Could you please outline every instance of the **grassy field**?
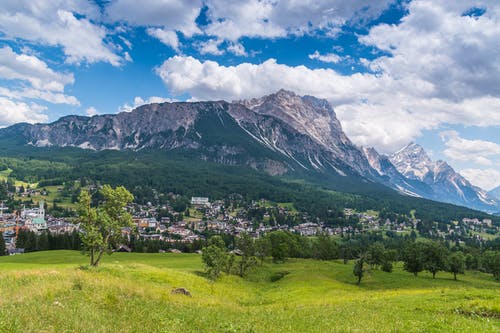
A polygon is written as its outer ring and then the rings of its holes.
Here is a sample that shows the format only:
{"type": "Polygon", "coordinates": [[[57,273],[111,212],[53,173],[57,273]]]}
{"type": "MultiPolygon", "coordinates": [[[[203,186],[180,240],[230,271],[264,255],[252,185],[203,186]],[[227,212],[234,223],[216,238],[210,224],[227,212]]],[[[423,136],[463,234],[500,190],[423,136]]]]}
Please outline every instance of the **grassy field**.
{"type": "Polygon", "coordinates": [[[200,255],[192,254],[138,254],[118,253],[106,257],[98,269],[79,269],[80,265],[86,264],[87,258],[75,251],[52,251],[0,258],[0,332],[500,332],[500,284],[487,275],[471,272],[459,277],[460,281],[453,281],[450,274],[440,273],[434,281],[427,273],[414,277],[397,267],[393,273],[374,271],[359,286],[355,285],[351,264],[345,265],[338,262],[321,262],[310,260],[291,260],[284,264],[266,264],[244,279],[234,276],[226,276],[212,284],[203,275],[200,255]],[[191,291],[192,297],[170,294],[173,287],[184,287],[191,291]],[[274,282],[279,272],[285,272],[284,277],[274,282]]]}
{"type": "MultiPolygon", "coordinates": [[[[11,172],[12,174],[12,169],[5,169],[7,170],[0,171],[0,181],[7,181],[10,177],[11,172]]],[[[37,183],[32,184],[18,180],[14,180],[14,185],[17,186],[31,187],[33,188],[37,186],[37,183]]]]}
{"type": "MultiPolygon", "coordinates": [[[[55,200],[56,204],[63,208],[76,209],[77,205],[71,202],[71,197],[67,196],[63,196],[62,192],[57,190],[63,186],[45,186],[37,189],[41,191],[44,189],[47,191],[47,195],[37,194],[30,197],[36,203],[42,200],[51,206],[55,200]]],[[[20,198],[18,195],[16,198],[23,200],[27,200],[29,198],[20,198]]]]}

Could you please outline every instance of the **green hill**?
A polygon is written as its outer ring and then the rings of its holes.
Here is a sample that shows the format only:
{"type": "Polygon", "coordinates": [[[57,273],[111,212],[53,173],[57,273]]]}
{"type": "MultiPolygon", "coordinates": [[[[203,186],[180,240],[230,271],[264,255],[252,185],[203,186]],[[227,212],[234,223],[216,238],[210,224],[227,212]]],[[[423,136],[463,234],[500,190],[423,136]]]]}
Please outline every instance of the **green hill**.
{"type": "Polygon", "coordinates": [[[66,251],[51,251],[0,258],[0,332],[7,332],[434,332],[498,332],[500,328],[500,286],[490,276],[470,271],[455,282],[450,274],[440,273],[434,281],[427,273],[415,277],[397,267],[393,273],[374,271],[362,281],[361,286],[356,286],[351,264],[345,265],[339,262],[322,262],[310,260],[291,260],[284,264],[267,264],[258,268],[245,279],[234,276],[226,276],[214,283],[209,282],[203,275],[200,255],[191,254],[114,254],[105,258],[101,267],[94,270],[77,269],[88,260],[78,252],[66,251]],[[171,290],[176,287],[186,287],[193,296],[172,295],[171,290]],[[279,272],[289,272],[274,283],[279,272]]]}
{"type": "MultiPolygon", "coordinates": [[[[243,166],[219,164],[203,161],[186,151],[167,152],[154,150],[146,150],[138,152],[126,151],[102,151],[98,152],[73,148],[38,148],[30,146],[24,146],[2,139],[0,143],[0,168],[13,170],[10,175],[18,181],[38,183],[42,186],[59,185],[79,179],[84,179],[115,185],[123,185],[132,191],[139,203],[154,202],[155,192],[180,194],[186,197],[195,196],[206,196],[212,199],[223,199],[234,193],[242,194],[246,200],[266,199],[276,202],[291,202],[296,208],[324,220],[331,218],[331,212],[342,212],[345,207],[353,208],[359,211],[374,210],[383,210],[409,216],[411,211],[415,211],[415,217],[423,220],[447,223],[452,220],[459,220],[465,217],[492,218],[487,214],[462,207],[401,195],[385,186],[354,177],[348,177],[311,173],[298,173],[277,177],[243,166]]],[[[68,197],[60,200],[62,204],[67,204],[68,197]]],[[[500,218],[493,218],[494,222],[500,222],[500,218]]]]}

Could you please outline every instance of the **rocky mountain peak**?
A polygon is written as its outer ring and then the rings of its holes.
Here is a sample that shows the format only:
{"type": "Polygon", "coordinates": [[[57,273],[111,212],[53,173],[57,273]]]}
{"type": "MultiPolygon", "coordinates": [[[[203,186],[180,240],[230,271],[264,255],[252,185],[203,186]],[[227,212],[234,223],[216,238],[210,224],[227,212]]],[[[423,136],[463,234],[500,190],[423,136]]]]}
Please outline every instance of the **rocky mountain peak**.
{"type": "Polygon", "coordinates": [[[281,89],[277,92],[263,97],[238,102],[255,112],[259,114],[272,116],[285,122],[294,128],[302,134],[308,135],[325,147],[330,150],[338,150],[339,146],[347,144],[352,145],[344,133],[340,124],[331,106],[328,101],[310,96],[299,96],[293,92],[281,89]]]}
{"type": "Polygon", "coordinates": [[[401,173],[408,178],[413,179],[424,180],[427,174],[434,169],[435,165],[423,148],[424,147],[412,142],[396,152],[389,157],[391,162],[397,169],[401,173]]]}

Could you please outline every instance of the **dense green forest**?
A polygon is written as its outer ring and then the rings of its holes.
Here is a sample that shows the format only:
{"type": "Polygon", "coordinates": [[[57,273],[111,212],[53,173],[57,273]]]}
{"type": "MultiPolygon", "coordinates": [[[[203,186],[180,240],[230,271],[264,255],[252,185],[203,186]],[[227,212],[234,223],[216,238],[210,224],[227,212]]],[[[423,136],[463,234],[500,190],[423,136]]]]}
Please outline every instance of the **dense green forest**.
{"type": "MultiPolygon", "coordinates": [[[[223,199],[232,194],[240,194],[247,200],[265,199],[276,202],[291,202],[299,211],[304,211],[333,225],[345,207],[353,208],[359,211],[374,210],[409,216],[411,211],[415,211],[415,217],[425,221],[435,221],[445,223],[467,217],[492,218],[487,214],[462,207],[402,195],[382,185],[358,178],[319,173],[299,173],[289,174],[282,177],[271,176],[247,167],[225,165],[202,161],[184,151],[167,152],[163,151],[146,151],[136,152],[104,151],[98,152],[73,148],[40,148],[20,145],[4,139],[0,144],[0,170],[12,169],[10,176],[31,183],[39,182],[40,186],[61,185],[79,180],[86,183],[90,182],[115,185],[123,185],[131,190],[139,203],[154,202],[158,199],[157,193],[175,193],[186,197],[195,196],[206,196],[212,199],[223,199]]],[[[496,223],[500,223],[500,218],[493,218],[496,223]]]]}

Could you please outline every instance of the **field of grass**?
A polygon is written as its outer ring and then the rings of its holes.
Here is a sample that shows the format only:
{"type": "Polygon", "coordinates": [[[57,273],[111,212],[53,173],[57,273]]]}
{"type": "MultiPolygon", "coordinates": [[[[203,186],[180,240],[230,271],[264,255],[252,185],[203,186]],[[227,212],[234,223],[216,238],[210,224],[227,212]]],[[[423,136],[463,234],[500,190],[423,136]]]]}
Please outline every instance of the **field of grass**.
{"type": "MultiPolygon", "coordinates": [[[[64,196],[61,191],[58,191],[58,188],[60,188],[63,186],[47,186],[40,188],[36,188],[41,191],[44,189],[47,191],[47,195],[37,194],[30,197],[36,203],[42,200],[51,206],[55,200],[57,205],[63,208],[76,209],[77,205],[71,202],[71,198],[68,196],[64,196]]],[[[29,198],[24,198],[16,197],[22,200],[26,200],[29,198]]]]}
{"type": "MultiPolygon", "coordinates": [[[[6,181],[10,178],[10,174],[11,174],[13,170],[11,169],[8,169],[0,171],[0,181],[6,181]]],[[[32,184],[18,180],[14,180],[15,187],[16,186],[24,186],[25,188],[29,187],[33,188],[37,186],[37,182],[32,184]]]]}
{"type": "Polygon", "coordinates": [[[449,273],[440,273],[434,281],[428,273],[415,277],[397,267],[392,274],[374,270],[359,286],[355,285],[351,264],[345,265],[339,262],[322,262],[311,260],[291,260],[283,264],[266,263],[244,279],[234,276],[224,276],[217,282],[211,283],[203,276],[200,256],[195,254],[150,254],[118,253],[106,257],[98,269],[79,269],[88,259],[76,251],[51,251],[0,258],[0,332],[500,332],[500,284],[482,273],[468,272],[454,281],[449,273]],[[170,294],[173,287],[185,287],[192,293],[192,297],[170,294]]]}

